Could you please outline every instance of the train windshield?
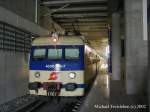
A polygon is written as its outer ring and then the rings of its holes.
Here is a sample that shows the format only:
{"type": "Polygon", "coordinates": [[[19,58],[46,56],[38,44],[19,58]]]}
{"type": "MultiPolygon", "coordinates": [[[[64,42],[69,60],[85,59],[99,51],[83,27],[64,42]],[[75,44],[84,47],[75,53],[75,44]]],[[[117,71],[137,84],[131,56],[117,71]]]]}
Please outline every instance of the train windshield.
{"type": "Polygon", "coordinates": [[[62,59],[62,49],[48,49],[48,59],[62,59]]]}
{"type": "Polygon", "coordinates": [[[46,49],[35,49],[33,53],[33,58],[36,59],[44,59],[46,55],[46,49]]]}
{"type": "Polygon", "coordinates": [[[66,48],[65,51],[65,59],[79,59],[79,49],[77,48],[66,48]]]}

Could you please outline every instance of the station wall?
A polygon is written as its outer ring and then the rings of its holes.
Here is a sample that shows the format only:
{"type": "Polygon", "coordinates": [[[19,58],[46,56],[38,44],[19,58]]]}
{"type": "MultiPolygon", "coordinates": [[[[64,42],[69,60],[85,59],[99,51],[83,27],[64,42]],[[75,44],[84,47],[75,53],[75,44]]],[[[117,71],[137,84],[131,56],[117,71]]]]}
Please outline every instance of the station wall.
{"type": "Polygon", "coordinates": [[[1,104],[16,98],[17,97],[24,96],[22,95],[28,94],[28,79],[29,75],[28,68],[28,57],[30,49],[31,43],[31,35],[24,31],[11,25],[4,22],[0,22],[0,104],[1,104]]]}
{"type": "MultiPolygon", "coordinates": [[[[31,39],[31,35],[27,40],[26,36],[32,34],[41,36],[44,35],[48,35],[51,29],[52,29],[51,27],[48,31],[39,25],[34,23],[35,19],[35,0],[0,0],[0,14],[1,12],[0,21],[0,104],[2,104],[6,102],[21,96],[28,94],[28,79],[29,75],[28,62],[29,58],[28,57],[29,53],[30,52],[25,49],[27,48],[29,50],[31,42],[25,43],[26,41],[31,39]]],[[[53,23],[53,21],[50,22],[53,23]]]]}
{"type": "Polygon", "coordinates": [[[0,50],[0,83],[0,104],[4,103],[11,100],[24,95],[28,93],[28,75],[28,54],[24,54],[23,52],[16,52],[0,50]]]}
{"type": "Polygon", "coordinates": [[[29,75],[28,68],[28,57],[29,53],[28,52],[24,52],[22,46],[26,46],[31,47],[27,45],[29,44],[23,43],[26,42],[22,39],[22,34],[24,39],[28,38],[24,37],[26,34],[22,32],[16,32],[20,30],[15,28],[20,26],[23,31],[26,30],[32,33],[41,33],[37,31],[39,30],[44,30],[37,25],[33,23],[35,14],[34,9],[35,11],[35,3],[34,5],[35,0],[0,0],[0,10],[1,14],[0,19],[0,30],[0,104],[6,103],[6,102],[21,96],[28,94],[28,79],[29,75]],[[11,26],[11,25],[16,27],[8,27],[11,26]],[[16,51],[17,49],[20,50],[21,51],[16,51]],[[31,32],[30,28],[33,30],[31,32]],[[28,26],[32,26],[29,28],[28,27],[28,26]],[[6,26],[3,25],[6,24],[6,26]],[[18,42],[22,41],[21,42],[21,43],[18,42]]]}

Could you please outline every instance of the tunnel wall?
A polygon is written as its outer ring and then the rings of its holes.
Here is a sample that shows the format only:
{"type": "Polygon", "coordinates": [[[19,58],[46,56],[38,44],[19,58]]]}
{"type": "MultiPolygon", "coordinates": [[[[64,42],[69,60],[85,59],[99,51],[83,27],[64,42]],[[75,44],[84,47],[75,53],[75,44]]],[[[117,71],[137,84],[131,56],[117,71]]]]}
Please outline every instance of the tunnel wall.
{"type": "Polygon", "coordinates": [[[35,0],[0,0],[0,6],[1,6],[9,10],[10,10],[18,15],[22,16],[23,17],[28,19],[33,22],[34,20],[35,22],[35,0]]]}
{"type": "Polygon", "coordinates": [[[28,54],[25,54],[20,52],[16,52],[0,50],[0,83],[0,104],[4,103],[17,97],[27,94],[28,92],[27,86],[28,82],[28,54]]]}
{"type": "Polygon", "coordinates": [[[143,5],[142,1],[144,0],[125,0],[125,11],[126,33],[126,53],[125,51],[126,57],[126,90],[128,94],[142,94],[147,93],[147,73],[148,55],[148,41],[144,39],[143,24],[143,5]]]}

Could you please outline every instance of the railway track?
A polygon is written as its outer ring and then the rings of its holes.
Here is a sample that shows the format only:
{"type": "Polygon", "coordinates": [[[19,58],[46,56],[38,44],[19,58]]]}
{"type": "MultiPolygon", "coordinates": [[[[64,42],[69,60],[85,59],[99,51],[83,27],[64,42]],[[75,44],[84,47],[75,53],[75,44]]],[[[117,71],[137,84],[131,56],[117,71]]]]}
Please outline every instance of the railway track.
{"type": "Polygon", "coordinates": [[[80,108],[81,104],[82,106],[83,100],[84,99],[78,99],[78,100],[74,102],[66,103],[66,104],[62,110],[59,112],[78,112],[80,108]]]}
{"type": "Polygon", "coordinates": [[[16,112],[77,112],[82,104],[83,103],[83,99],[85,98],[77,98],[79,99],[73,98],[61,98],[61,99],[59,102],[57,99],[53,98],[54,99],[49,99],[49,101],[47,101],[37,100],[30,103],[19,108],[18,108],[16,112]]]}
{"type": "Polygon", "coordinates": [[[16,110],[16,112],[34,112],[36,109],[41,108],[39,107],[43,105],[47,102],[39,100],[35,100],[35,101],[29,103],[25,105],[24,105],[16,110]]]}

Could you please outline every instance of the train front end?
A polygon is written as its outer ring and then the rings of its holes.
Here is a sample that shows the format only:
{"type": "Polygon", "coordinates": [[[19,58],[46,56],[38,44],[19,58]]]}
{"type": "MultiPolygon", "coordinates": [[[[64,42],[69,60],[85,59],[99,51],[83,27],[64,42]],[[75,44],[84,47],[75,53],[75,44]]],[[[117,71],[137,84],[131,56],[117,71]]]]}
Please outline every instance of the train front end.
{"type": "Polygon", "coordinates": [[[86,86],[84,82],[84,46],[83,44],[77,45],[73,45],[66,43],[65,44],[53,45],[47,45],[42,44],[38,45],[33,45],[31,49],[30,62],[30,67],[29,86],[30,94],[40,95],[45,96],[82,96],[84,95],[84,91],[86,86]]]}

